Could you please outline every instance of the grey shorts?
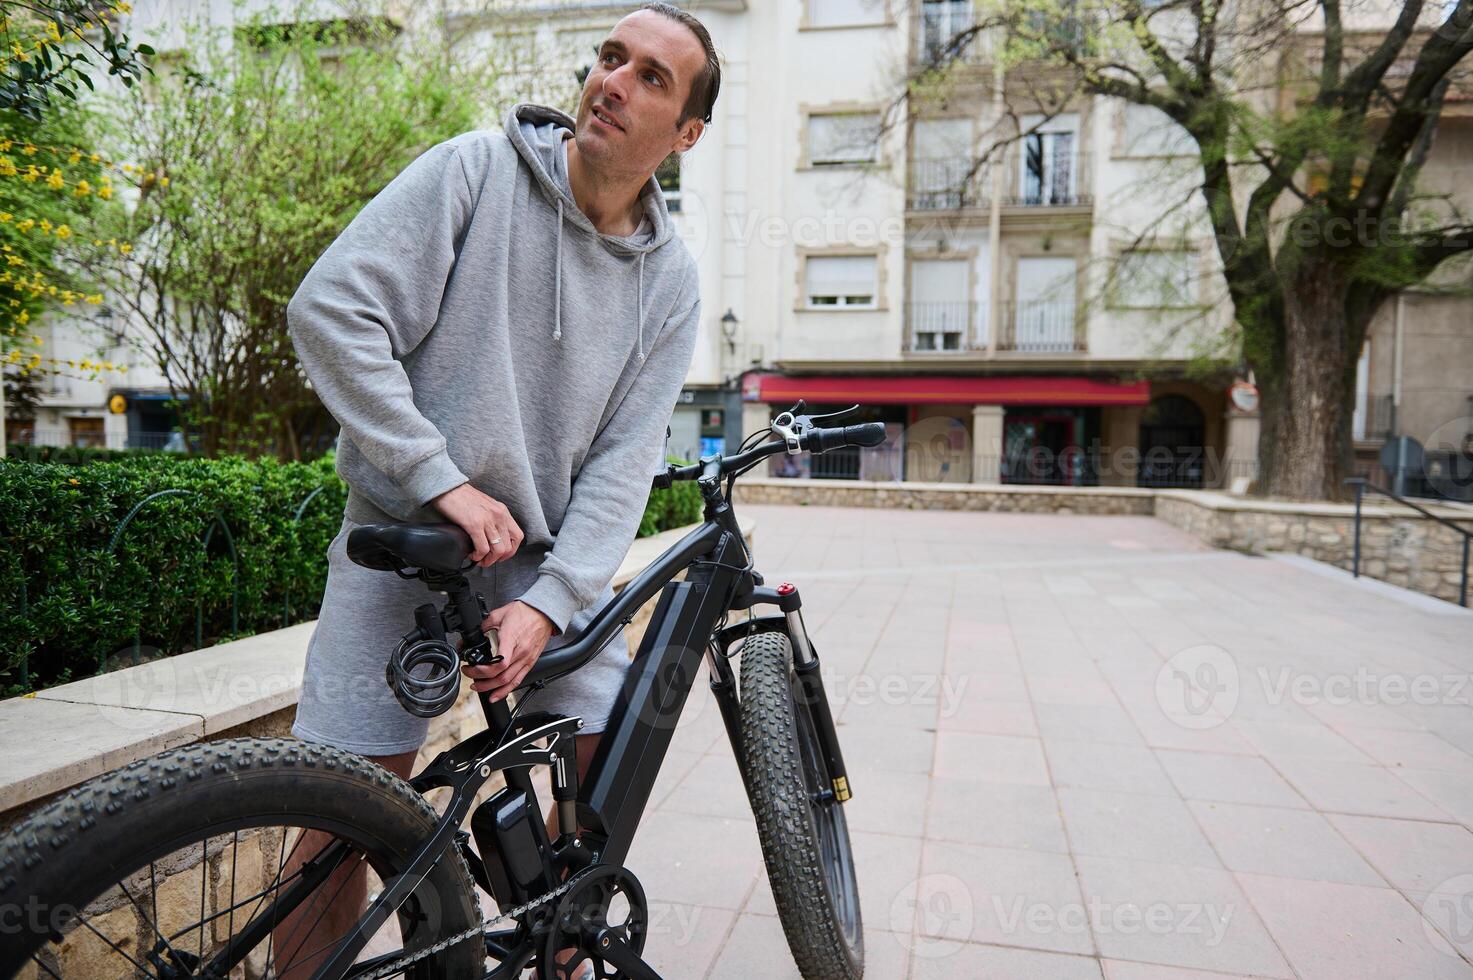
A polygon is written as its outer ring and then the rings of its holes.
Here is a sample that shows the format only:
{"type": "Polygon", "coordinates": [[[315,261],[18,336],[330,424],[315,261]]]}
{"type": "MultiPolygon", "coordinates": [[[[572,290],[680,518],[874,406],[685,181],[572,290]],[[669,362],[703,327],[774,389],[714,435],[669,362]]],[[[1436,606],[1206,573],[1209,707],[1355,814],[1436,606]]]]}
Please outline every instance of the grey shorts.
{"type": "MultiPolygon", "coordinates": [[[[425,742],[430,721],[410,714],[396,701],[385,680],[385,665],[405,633],[414,627],[413,609],[426,602],[444,600],[420,581],[358,566],[346,556],[346,537],[356,524],[346,517],[327,551],[328,575],[321,612],[309,646],[293,734],[302,739],[327,744],[362,755],[381,756],[413,751],[425,742]]],[[[628,646],[621,632],[590,662],[573,673],[550,682],[528,705],[528,711],[551,711],[584,719],[583,733],[602,732],[625,679],[629,661],[628,646]]],[[[471,584],[485,596],[489,609],[519,598],[536,578],[536,564],[515,557],[487,568],[467,571],[471,584]]],[[[564,636],[578,633],[615,594],[607,585],[596,603],[572,616],[568,630],[549,640],[548,651],[562,645],[564,636]]]]}

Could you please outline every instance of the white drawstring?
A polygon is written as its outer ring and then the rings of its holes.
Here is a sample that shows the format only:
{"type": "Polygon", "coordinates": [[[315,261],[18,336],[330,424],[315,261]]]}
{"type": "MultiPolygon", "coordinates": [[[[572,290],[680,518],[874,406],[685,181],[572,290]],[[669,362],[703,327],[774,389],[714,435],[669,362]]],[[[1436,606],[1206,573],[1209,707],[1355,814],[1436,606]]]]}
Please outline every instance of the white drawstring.
{"type": "Polygon", "coordinates": [[[638,357],[642,362],[645,358],[642,333],[643,321],[642,285],[645,252],[641,251],[638,257],[637,292],[637,324],[638,346],[638,357]]]}
{"type": "Polygon", "coordinates": [[[563,204],[560,198],[557,202],[557,231],[555,251],[555,310],[554,314],[555,324],[554,331],[552,336],[555,341],[560,341],[561,335],[561,317],[560,302],[561,280],[561,248],[563,225],[563,204]]]}
{"type": "MultiPolygon", "coordinates": [[[[552,339],[560,342],[561,334],[561,251],[563,232],[563,202],[560,197],[556,202],[557,214],[557,230],[555,250],[554,328],[552,339]]],[[[640,361],[646,360],[643,345],[643,320],[644,314],[642,292],[645,252],[638,252],[637,272],[636,312],[637,350],[640,361]]]]}

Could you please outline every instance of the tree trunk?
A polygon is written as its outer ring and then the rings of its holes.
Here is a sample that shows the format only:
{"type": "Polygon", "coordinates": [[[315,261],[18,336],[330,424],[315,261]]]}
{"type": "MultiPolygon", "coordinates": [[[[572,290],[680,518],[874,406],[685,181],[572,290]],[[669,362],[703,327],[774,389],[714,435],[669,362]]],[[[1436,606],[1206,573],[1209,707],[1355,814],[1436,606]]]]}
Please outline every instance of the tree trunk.
{"type": "Polygon", "coordinates": [[[1344,268],[1324,257],[1305,256],[1285,288],[1285,328],[1284,361],[1263,401],[1264,435],[1260,442],[1260,458],[1265,464],[1259,490],[1267,495],[1298,500],[1332,500],[1344,497],[1343,481],[1349,471],[1355,351],[1349,350],[1349,325],[1345,303],[1350,280],[1344,268]]]}

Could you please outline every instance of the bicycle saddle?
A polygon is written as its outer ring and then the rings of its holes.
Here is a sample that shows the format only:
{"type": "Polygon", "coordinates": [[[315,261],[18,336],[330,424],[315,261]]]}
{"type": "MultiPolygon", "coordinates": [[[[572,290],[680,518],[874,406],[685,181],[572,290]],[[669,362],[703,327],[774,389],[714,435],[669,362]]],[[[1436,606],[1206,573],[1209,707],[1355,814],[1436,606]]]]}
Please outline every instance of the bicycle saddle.
{"type": "Polygon", "coordinates": [[[445,573],[459,572],[472,550],[470,539],[462,529],[452,523],[420,524],[381,523],[357,526],[350,531],[346,548],[348,556],[353,562],[371,569],[401,571],[412,568],[445,573]]]}

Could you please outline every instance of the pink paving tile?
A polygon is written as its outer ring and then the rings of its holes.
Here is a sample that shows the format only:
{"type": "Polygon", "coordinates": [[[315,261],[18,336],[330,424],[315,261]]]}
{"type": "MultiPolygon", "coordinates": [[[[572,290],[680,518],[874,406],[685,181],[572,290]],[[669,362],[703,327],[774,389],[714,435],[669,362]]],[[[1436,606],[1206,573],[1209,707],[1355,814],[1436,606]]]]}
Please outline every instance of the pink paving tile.
{"type": "Polygon", "coordinates": [[[1304,980],[1402,980],[1414,977],[1420,980],[1465,980],[1473,975],[1473,968],[1439,937],[1430,935],[1418,910],[1402,895],[1391,889],[1240,874],[1238,880],[1289,962],[1304,980]]]}

